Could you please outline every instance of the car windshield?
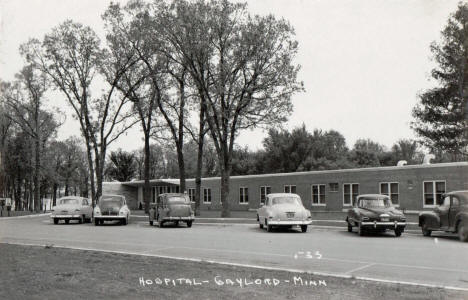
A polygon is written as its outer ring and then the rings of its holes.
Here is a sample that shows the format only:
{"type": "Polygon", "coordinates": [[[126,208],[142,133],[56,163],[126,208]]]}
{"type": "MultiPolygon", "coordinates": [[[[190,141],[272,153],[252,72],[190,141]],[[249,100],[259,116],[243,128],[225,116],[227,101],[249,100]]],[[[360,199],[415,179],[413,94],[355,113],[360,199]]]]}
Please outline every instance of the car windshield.
{"type": "Polygon", "coordinates": [[[80,200],[75,198],[63,198],[65,199],[61,199],[59,203],[65,205],[69,204],[78,205],[80,202],[80,200]]]}
{"type": "Polygon", "coordinates": [[[177,196],[173,197],[168,197],[167,199],[167,203],[174,204],[186,204],[190,202],[189,198],[187,197],[180,196],[177,196]]]}
{"type": "Polygon", "coordinates": [[[123,204],[123,198],[119,196],[101,196],[100,200],[99,201],[100,204],[103,204],[111,206],[115,205],[122,206],[123,204]]]}
{"type": "Polygon", "coordinates": [[[299,198],[293,197],[276,197],[272,199],[272,205],[283,204],[291,204],[302,205],[302,204],[299,198]]]}
{"type": "Polygon", "coordinates": [[[360,199],[359,200],[359,207],[374,208],[380,208],[391,207],[392,205],[389,199],[385,198],[362,198],[360,199]]]}

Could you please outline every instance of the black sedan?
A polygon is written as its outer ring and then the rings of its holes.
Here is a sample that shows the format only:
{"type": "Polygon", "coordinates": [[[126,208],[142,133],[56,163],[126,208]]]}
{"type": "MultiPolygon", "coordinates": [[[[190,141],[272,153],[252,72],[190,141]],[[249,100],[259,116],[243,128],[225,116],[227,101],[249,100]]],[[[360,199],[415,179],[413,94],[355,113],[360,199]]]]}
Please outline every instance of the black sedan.
{"type": "Polygon", "coordinates": [[[405,215],[394,207],[389,196],[378,194],[366,194],[364,195],[358,195],[353,207],[348,210],[348,214],[346,220],[348,227],[348,231],[351,232],[353,227],[357,227],[359,235],[362,236],[367,231],[385,232],[387,230],[394,230],[396,237],[400,236],[404,231],[406,224],[406,220],[405,215]]]}
{"type": "Polygon", "coordinates": [[[457,233],[460,241],[468,242],[468,190],[463,191],[456,191],[445,194],[442,198],[442,203],[431,211],[422,212],[419,216],[419,225],[422,229],[423,236],[430,236],[433,231],[442,231],[454,233],[457,233]]]}

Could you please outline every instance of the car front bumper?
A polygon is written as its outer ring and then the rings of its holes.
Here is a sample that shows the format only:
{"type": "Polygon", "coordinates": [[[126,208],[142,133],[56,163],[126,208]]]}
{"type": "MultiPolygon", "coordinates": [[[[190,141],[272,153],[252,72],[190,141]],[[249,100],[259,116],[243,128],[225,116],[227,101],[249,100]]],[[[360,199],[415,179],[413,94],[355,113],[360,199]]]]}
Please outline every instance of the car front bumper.
{"type": "Polygon", "coordinates": [[[389,221],[385,222],[381,221],[363,221],[362,223],[361,221],[361,226],[368,228],[384,228],[388,229],[405,228],[406,224],[406,222],[398,221],[389,221]]]}
{"type": "Polygon", "coordinates": [[[97,220],[121,220],[126,219],[126,216],[124,215],[101,215],[97,216],[94,216],[94,219],[97,220]]]}
{"type": "Polygon", "coordinates": [[[69,219],[69,220],[73,219],[77,219],[77,220],[82,218],[82,215],[76,214],[70,214],[66,215],[51,215],[50,218],[53,219],[69,219]]]}
{"type": "Polygon", "coordinates": [[[312,220],[268,220],[268,225],[281,226],[285,226],[302,225],[310,225],[312,224],[312,220]]]}
{"type": "Polygon", "coordinates": [[[162,218],[162,221],[193,221],[195,218],[192,216],[183,217],[175,216],[167,216],[162,218]]]}

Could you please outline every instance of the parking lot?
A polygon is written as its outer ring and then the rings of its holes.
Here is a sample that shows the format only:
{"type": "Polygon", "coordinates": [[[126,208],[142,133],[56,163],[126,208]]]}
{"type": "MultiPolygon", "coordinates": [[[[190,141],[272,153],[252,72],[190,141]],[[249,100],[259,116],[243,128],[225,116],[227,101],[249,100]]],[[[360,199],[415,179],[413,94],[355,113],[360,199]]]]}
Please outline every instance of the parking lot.
{"type": "Polygon", "coordinates": [[[115,225],[111,223],[97,227],[92,224],[65,224],[53,225],[48,216],[0,220],[0,243],[39,245],[105,251],[182,259],[187,260],[216,262],[234,265],[308,272],[319,275],[329,275],[360,278],[368,280],[449,287],[468,290],[468,244],[459,242],[455,236],[441,234],[431,238],[426,238],[419,234],[405,233],[397,239],[392,232],[382,235],[370,235],[361,238],[354,232],[349,234],[345,228],[324,228],[310,227],[307,233],[302,233],[298,230],[282,230],[269,233],[253,224],[236,225],[230,224],[194,224],[192,228],[178,227],[159,228],[156,226],[150,227],[144,216],[133,216],[128,226],[115,225]]]}

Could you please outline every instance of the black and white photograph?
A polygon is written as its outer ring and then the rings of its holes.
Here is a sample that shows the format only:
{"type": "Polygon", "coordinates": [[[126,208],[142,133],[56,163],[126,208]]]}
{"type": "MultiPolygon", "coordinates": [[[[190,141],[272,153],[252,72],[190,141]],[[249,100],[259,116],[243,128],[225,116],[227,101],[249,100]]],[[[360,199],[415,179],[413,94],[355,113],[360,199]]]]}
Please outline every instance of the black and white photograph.
{"type": "Polygon", "coordinates": [[[0,299],[425,299],[468,299],[468,0],[0,0],[0,299]]]}

